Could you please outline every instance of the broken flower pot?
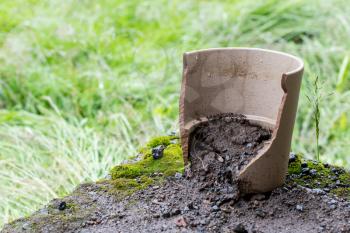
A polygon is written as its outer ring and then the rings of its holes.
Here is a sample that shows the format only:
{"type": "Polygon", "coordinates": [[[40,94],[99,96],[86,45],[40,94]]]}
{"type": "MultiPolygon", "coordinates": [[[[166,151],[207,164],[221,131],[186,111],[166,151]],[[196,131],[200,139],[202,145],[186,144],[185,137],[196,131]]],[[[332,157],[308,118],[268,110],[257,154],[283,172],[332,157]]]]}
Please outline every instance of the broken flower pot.
{"type": "Polygon", "coordinates": [[[199,123],[208,120],[208,116],[224,113],[232,113],[244,115],[251,122],[272,130],[272,138],[244,168],[240,170],[238,176],[239,188],[242,193],[249,193],[268,192],[283,184],[287,173],[289,155],[292,135],[295,119],[303,70],[303,62],[299,58],[285,53],[269,50],[253,48],[221,48],[203,50],[185,53],[183,60],[183,76],[180,100],[180,134],[185,164],[189,164],[189,142],[191,133],[199,123]]]}

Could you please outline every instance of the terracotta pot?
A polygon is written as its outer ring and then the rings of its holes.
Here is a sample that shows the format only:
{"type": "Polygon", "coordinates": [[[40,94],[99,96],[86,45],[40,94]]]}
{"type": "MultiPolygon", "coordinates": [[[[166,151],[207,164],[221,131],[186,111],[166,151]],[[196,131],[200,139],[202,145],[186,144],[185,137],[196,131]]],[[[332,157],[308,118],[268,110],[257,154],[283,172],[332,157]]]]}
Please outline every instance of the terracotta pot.
{"type": "Polygon", "coordinates": [[[183,76],[180,101],[180,134],[185,164],[188,164],[188,150],[189,136],[191,132],[199,122],[205,121],[207,116],[222,113],[232,113],[243,114],[250,120],[262,126],[273,130],[272,138],[269,144],[259,151],[255,158],[240,172],[238,177],[241,191],[245,193],[267,192],[283,184],[287,173],[288,163],[292,134],[294,125],[303,71],[303,63],[301,59],[285,53],[269,50],[253,48],[222,48],[203,50],[185,53],[183,59],[183,76]]]}

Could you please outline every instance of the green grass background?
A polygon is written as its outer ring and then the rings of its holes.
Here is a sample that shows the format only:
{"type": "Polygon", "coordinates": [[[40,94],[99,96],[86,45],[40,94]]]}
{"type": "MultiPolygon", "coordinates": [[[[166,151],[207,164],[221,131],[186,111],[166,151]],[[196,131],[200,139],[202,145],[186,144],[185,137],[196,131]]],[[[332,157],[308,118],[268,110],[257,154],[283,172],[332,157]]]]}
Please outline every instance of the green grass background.
{"type": "Polygon", "coordinates": [[[350,83],[349,79],[350,33],[350,5],[347,0],[320,1],[309,0],[223,1],[156,0],[148,1],[124,0],[50,0],[1,0],[0,8],[0,225],[21,216],[26,216],[49,200],[66,194],[81,182],[95,180],[106,175],[109,168],[136,152],[136,148],[152,136],[168,133],[178,127],[178,102],[182,68],[182,54],[186,51],[214,47],[259,47],[280,50],[300,56],[305,61],[305,72],[293,142],[293,151],[300,152],[309,158],[315,158],[315,130],[312,105],[308,101],[305,95],[312,95],[312,81],[319,75],[322,97],[320,107],[320,153],[322,161],[350,167],[349,155],[350,147],[350,83]]]}

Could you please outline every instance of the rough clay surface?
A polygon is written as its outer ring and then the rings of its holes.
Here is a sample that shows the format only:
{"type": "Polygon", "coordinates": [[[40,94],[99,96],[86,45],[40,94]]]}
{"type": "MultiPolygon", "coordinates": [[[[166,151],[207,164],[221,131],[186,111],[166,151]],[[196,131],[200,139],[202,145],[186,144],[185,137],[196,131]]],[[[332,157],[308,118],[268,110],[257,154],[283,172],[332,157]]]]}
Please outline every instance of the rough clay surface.
{"type": "Polygon", "coordinates": [[[152,186],[137,192],[121,200],[106,191],[106,183],[81,185],[75,192],[61,200],[53,200],[49,206],[37,212],[29,218],[18,220],[5,228],[2,232],[178,232],[262,232],[269,233],[273,232],[286,233],[296,232],[300,233],[307,232],[350,232],[350,206],[349,202],[332,197],[321,190],[309,189],[296,185],[289,177],[286,185],[269,193],[246,196],[240,196],[237,187],[235,178],[238,170],[250,160],[270,137],[270,132],[253,125],[240,116],[210,117],[210,122],[201,125],[193,132],[190,150],[191,167],[184,176],[177,174],[173,177],[169,177],[162,185],[152,186]],[[74,207],[58,210],[63,201],[74,207]]]}

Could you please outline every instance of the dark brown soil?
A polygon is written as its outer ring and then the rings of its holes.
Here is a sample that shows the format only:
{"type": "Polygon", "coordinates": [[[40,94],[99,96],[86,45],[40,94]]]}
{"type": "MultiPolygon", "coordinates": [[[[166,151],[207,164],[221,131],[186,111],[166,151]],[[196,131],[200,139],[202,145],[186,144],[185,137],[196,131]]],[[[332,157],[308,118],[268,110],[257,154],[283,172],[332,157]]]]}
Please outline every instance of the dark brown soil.
{"type": "Polygon", "coordinates": [[[108,192],[108,185],[103,183],[82,185],[71,195],[61,200],[55,200],[47,207],[39,211],[29,218],[18,220],[5,228],[2,232],[135,232],[250,232],[279,233],[350,232],[350,206],[349,202],[328,195],[321,190],[305,188],[297,185],[288,178],[287,184],[269,193],[241,197],[238,191],[235,178],[238,170],[252,159],[270,137],[270,132],[259,127],[251,124],[241,116],[226,115],[218,117],[211,117],[209,122],[201,124],[192,134],[190,153],[191,167],[186,176],[180,174],[167,178],[164,184],[149,187],[120,200],[108,192]],[[63,201],[67,207],[63,210],[59,210],[63,201]]]}
{"type": "Polygon", "coordinates": [[[238,199],[239,193],[236,177],[238,173],[257,153],[271,137],[271,132],[256,125],[252,125],[244,116],[231,114],[220,114],[222,115],[211,116],[207,122],[199,124],[190,136],[190,154],[191,168],[188,174],[191,178],[196,180],[204,187],[211,187],[216,186],[217,189],[223,189],[217,193],[225,193],[226,189],[230,195],[234,195],[238,199]]]}

